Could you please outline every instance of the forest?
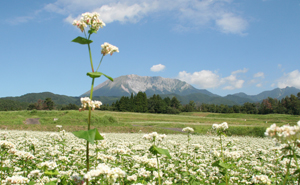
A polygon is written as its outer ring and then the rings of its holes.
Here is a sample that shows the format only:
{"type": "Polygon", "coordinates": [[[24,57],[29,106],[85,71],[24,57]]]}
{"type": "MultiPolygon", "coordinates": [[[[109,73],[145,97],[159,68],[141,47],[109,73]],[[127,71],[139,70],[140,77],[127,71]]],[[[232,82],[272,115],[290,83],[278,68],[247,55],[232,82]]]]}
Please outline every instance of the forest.
{"type": "MultiPolygon", "coordinates": [[[[163,98],[159,95],[154,94],[153,96],[149,97],[143,92],[139,92],[135,95],[127,96],[123,96],[111,104],[103,104],[100,108],[100,110],[104,110],[126,112],[154,113],[171,114],[178,114],[181,112],[201,112],[224,113],[236,113],[259,114],[281,114],[300,115],[300,91],[296,96],[292,94],[280,100],[270,97],[260,102],[252,103],[247,102],[242,105],[236,105],[230,106],[222,104],[219,105],[215,104],[208,104],[191,101],[187,104],[182,104],[174,95],[172,98],[168,97],[163,98]]],[[[66,104],[68,105],[55,104],[51,98],[47,98],[44,100],[38,100],[37,102],[33,103],[20,102],[6,99],[0,99],[0,111],[29,110],[37,109],[38,110],[79,110],[79,105],[72,103],[66,104]]]]}

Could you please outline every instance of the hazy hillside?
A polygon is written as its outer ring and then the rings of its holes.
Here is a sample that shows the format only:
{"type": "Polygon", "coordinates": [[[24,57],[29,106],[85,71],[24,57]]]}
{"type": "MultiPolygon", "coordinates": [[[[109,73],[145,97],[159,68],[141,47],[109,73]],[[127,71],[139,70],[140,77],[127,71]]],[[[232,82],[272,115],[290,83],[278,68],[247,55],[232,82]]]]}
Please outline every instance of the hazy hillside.
{"type": "Polygon", "coordinates": [[[65,104],[65,105],[70,103],[75,104],[80,104],[80,101],[78,97],[73,97],[64,95],[60,95],[49,92],[44,92],[40,93],[30,93],[17,97],[6,97],[3,99],[8,99],[21,102],[34,103],[38,101],[39,99],[44,100],[47,98],[51,98],[54,102],[56,104],[65,104]]]}
{"type": "Polygon", "coordinates": [[[237,97],[249,99],[253,101],[253,102],[257,102],[262,101],[262,100],[267,98],[270,97],[274,99],[277,98],[275,99],[282,100],[280,99],[287,97],[285,96],[289,96],[292,94],[296,96],[298,95],[296,94],[300,92],[300,89],[299,89],[292,87],[287,87],[282,89],[278,88],[269,91],[265,91],[260,93],[256,95],[248,95],[244,93],[238,93],[231,95],[237,97]]]}

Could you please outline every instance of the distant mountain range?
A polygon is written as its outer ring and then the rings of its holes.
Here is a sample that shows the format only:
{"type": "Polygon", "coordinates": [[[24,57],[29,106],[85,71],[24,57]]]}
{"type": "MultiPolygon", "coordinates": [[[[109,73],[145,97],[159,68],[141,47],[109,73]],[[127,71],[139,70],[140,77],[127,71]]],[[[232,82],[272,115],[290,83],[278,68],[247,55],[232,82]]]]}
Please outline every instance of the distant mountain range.
{"type": "MultiPolygon", "coordinates": [[[[113,82],[108,80],[100,84],[94,88],[93,95],[96,96],[129,96],[132,94],[130,93],[137,94],[139,91],[146,92],[147,96],[151,96],[154,94],[176,94],[182,96],[195,93],[200,93],[205,94],[211,96],[218,96],[206,90],[202,89],[197,89],[185,82],[177,79],[164,78],[159,76],[152,77],[148,76],[140,76],[132,74],[133,75],[128,75],[122,76],[115,78],[113,82]]],[[[90,91],[88,91],[80,96],[89,96],[90,91]]]]}
{"type": "MultiPolygon", "coordinates": [[[[93,99],[102,101],[105,104],[110,104],[116,101],[122,96],[130,96],[131,93],[136,94],[140,91],[145,92],[148,97],[158,93],[162,98],[175,96],[183,104],[187,104],[191,100],[199,104],[202,103],[212,104],[237,105],[241,105],[247,102],[253,103],[254,102],[259,102],[269,97],[281,100],[283,98],[292,94],[297,95],[300,91],[299,89],[292,87],[287,87],[282,89],[278,88],[269,91],[265,91],[255,95],[248,95],[244,93],[239,93],[228,95],[224,97],[214,94],[204,89],[197,89],[185,82],[175,79],[163,78],[159,76],[155,77],[132,75],[126,75],[114,79],[114,83],[108,80],[100,84],[94,88],[93,99]]],[[[52,99],[57,104],[66,105],[70,103],[80,105],[80,97],[89,96],[90,90],[78,97],[74,97],[63,95],[54,94],[50,92],[36,93],[31,93],[16,97],[5,97],[0,99],[7,99],[22,102],[32,103],[36,102],[40,99],[44,100],[48,97],[52,99]]]]}

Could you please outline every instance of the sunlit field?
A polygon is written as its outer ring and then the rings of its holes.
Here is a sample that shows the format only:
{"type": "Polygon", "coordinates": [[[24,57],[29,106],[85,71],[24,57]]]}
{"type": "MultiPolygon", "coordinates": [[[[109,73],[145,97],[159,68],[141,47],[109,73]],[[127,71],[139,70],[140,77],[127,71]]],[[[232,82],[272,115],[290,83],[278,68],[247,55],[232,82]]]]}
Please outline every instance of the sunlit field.
{"type": "MultiPolygon", "coordinates": [[[[89,178],[91,184],[158,184],[157,159],[148,149],[152,145],[151,141],[143,139],[144,133],[129,134],[111,133],[101,134],[106,137],[95,145],[90,144],[91,168],[90,172],[85,172],[85,149],[86,141],[76,138],[72,133],[64,132],[62,128],[54,126],[57,132],[19,131],[0,130],[1,162],[2,171],[1,176],[2,184],[78,184],[84,183],[83,178],[89,178]]],[[[156,145],[169,150],[171,158],[161,155],[159,159],[162,184],[218,184],[228,179],[230,184],[277,184],[283,181],[286,170],[287,158],[282,159],[282,146],[276,146],[272,140],[267,138],[241,137],[218,137],[214,135],[190,135],[191,140],[188,142],[187,134],[169,134],[161,141],[157,141],[156,145]],[[222,157],[229,170],[226,175],[222,172],[222,168],[214,164],[222,157]],[[220,138],[222,139],[223,152],[221,157],[220,138]]],[[[296,170],[295,162],[292,160],[290,171],[292,175],[296,170]]],[[[290,177],[295,179],[296,174],[290,177]]]]}

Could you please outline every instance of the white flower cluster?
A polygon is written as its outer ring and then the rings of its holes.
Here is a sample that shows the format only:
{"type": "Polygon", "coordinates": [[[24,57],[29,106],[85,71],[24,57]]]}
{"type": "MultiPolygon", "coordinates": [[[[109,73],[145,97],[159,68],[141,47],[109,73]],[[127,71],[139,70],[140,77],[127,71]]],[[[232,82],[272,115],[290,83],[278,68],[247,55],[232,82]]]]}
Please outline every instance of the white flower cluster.
{"type": "Polygon", "coordinates": [[[228,129],[228,125],[227,122],[224,122],[220,124],[213,124],[212,127],[213,130],[219,130],[226,131],[224,130],[228,129]]]}
{"type": "Polygon", "coordinates": [[[156,133],[158,132],[151,132],[153,133],[145,134],[143,137],[143,139],[153,141],[161,141],[167,136],[165,134],[161,134],[163,135],[156,133]]]}
{"type": "Polygon", "coordinates": [[[190,132],[188,133],[193,132],[194,132],[194,129],[190,127],[185,127],[187,128],[183,128],[182,131],[185,132],[190,132]]]}
{"type": "Polygon", "coordinates": [[[300,120],[299,122],[298,120],[297,125],[292,126],[286,125],[284,125],[280,127],[276,126],[276,124],[272,124],[270,127],[266,129],[265,135],[267,136],[274,137],[279,141],[282,143],[285,143],[291,140],[294,140],[300,137],[300,120]]]}
{"type": "Polygon", "coordinates": [[[7,177],[6,180],[6,184],[27,184],[29,183],[29,179],[25,177],[19,176],[13,176],[11,177],[7,177]]]}
{"type": "Polygon", "coordinates": [[[53,170],[58,167],[56,163],[57,162],[49,161],[51,162],[45,161],[47,162],[43,162],[39,164],[38,163],[38,167],[43,168],[41,167],[45,167],[49,170],[53,170]]]}
{"type": "Polygon", "coordinates": [[[80,99],[82,104],[81,107],[83,107],[79,109],[79,111],[84,110],[88,107],[91,107],[93,111],[95,108],[101,108],[99,107],[103,104],[102,103],[101,101],[93,101],[89,99],[91,98],[87,97],[83,97],[80,99]]]}
{"type": "Polygon", "coordinates": [[[92,13],[86,12],[88,13],[83,13],[81,19],[79,20],[75,20],[73,21],[73,25],[78,27],[81,31],[82,32],[83,32],[85,27],[90,26],[90,29],[97,32],[101,26],[102,29],[104,25],[105,27],[105,23],[100,19],[99,20],[100,15],[97,13],[96,12],[92,13]]]}
{"type": "Polygon", "coordinates": [[[15,145],[12,143],[8,141],[4,140],[0,140],[0,143],[1,149],[11,149],[15,148],[15,145]]]}
{"type": "Polygon", "coordinates": [[[120,177],[125,177],[126,173],[124,171],[117,167],[115,168],[111,168],[107,165],[104,163],[100,163],[95,170],[91,170],[87,173],[84,176],[85,179],[92,180],[96,177],[97,177],[103,174],[104,175],[106,175],[106,177],[114,182],[120,177]]]}
{"type": "Polygon", "coordinates": [[[119,52],[119,51],[118,47],[117,47],[106,42],[105,43],[101,45],[102,50],[101,51],[101,52],[104,56],[108,54],[112,55],[114,52],[119,52]]]}
{"type": "Polygon", "coordinates": [[[269,176],[263,175],[254,175],[251,180],[253,183],[258,184],[266,184],[270,185],[271,184],[271,180],[267,177],[269,176]]]}
{"type": "Polygon", "coordinates": [[[15,155],[19,157],[18,158],[26,160],[30,159],[31,160],[35,158],[35,156],[28,152],[22,151],[17,151],[16,150],[15,155]]]}

